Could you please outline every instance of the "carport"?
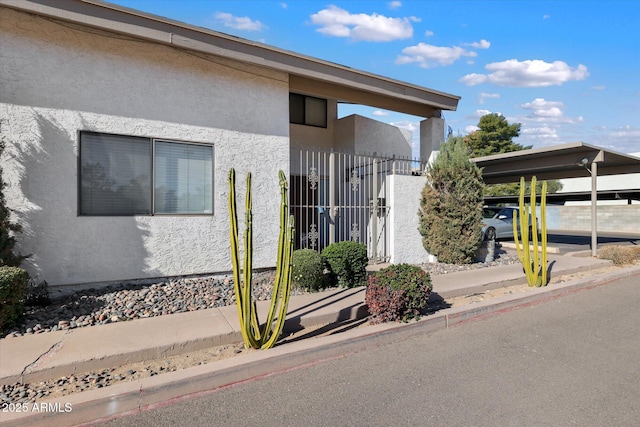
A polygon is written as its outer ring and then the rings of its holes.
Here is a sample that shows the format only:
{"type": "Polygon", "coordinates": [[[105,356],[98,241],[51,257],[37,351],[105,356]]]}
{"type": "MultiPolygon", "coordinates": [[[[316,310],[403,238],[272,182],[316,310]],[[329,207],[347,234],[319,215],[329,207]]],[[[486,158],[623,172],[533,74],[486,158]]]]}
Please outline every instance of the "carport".
{"type": "MultiPolygon", "coordinates": [[[[591,240],[592,256],[597,256],[597,202],[598,198],[597,183],[598,176],[640,173],[640,158],[624,154],[581,142],[577,142],[549,147],[538,148],[475,158],[471,159],[482,169],[483,180],[488,184],[493,184],[517,182],[523,177],[529,182],[534,175],[539,180],[561,179],[566,178],[591,177],[591,240]]],[[[630,194],[637,196],[640,192],[640,188],[629,190],[630,194]]],[[[640,183],[633,183],[639,187],[640,183]]]]}

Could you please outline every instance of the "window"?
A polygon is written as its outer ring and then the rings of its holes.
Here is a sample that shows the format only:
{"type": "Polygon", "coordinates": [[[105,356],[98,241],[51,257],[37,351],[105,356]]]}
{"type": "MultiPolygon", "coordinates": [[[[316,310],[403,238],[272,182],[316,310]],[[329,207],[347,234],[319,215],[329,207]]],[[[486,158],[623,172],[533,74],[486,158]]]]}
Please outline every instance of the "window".
{"type": "Polygon", "coordinates": [[[81,132],[80,136],[79,215],[207,214],[213,213],[213,146],[145,138],[81,132]]]}
{"type": "Polygon", "coordinates": [[[327,128],[327,100],[298,94],[290,93],[290,103],[289,107],[290,111],[290,123],[306,125],[327,128]]]}

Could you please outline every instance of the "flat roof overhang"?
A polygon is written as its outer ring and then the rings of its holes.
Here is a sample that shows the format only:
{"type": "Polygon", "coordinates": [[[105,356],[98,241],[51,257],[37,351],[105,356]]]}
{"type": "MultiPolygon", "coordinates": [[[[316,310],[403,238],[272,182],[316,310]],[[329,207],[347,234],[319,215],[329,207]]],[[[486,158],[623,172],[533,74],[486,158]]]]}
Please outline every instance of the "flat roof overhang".
{"type": "Polygon", "coordinates": [[[583,177],[591,177],[591,164],[597,163],[597,176],[640,173],[640,158],[579,142],[554,146],[499,154],[471,159],[483,170],[483,180],[488,184],[518,182],[523,175],[528,182],[534,174],[538,180],[544,180],[583,177]]]}
{"type": "Polygon", "coordinates": [[[340,101],[368,105],[423,117],[439,116],[439,110],[456,110],[460,97],[431,89],[367,72],[267,45],[124,7],[96,0],[0,0],[0,5],[22,11],[132,37],[191,51],[213,55],[287,73],[290,77],[291,89],[338,99],[340,101]]]}

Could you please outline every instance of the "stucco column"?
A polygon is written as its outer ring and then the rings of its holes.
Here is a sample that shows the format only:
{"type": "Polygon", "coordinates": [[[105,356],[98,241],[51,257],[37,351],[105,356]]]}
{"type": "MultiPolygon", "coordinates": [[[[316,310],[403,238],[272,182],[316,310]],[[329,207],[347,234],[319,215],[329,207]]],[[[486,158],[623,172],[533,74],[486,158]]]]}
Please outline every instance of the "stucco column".
{"type": "Polygon", "coordinates": [[[444,142],[445,128],[443,118],[439,117],[431,117],[420,122],[420,157],[425,161],[432,162],[440,149],[440,145],[444,142]]]}

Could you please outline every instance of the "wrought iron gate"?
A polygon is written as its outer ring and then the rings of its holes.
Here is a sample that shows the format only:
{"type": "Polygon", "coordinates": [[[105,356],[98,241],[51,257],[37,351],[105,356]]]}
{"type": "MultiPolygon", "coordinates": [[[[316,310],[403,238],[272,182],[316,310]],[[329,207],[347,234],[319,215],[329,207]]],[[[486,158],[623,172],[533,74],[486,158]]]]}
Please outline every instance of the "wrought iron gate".
{"type": "Polygon", "coordinates": [[[320,251],[330,243],[349,240],[366,243],[369,258],[375,262],[383,262],[389,259],[387,218],[388,214],[386,176],[392,172],[393,160],[360,155],[299,149],[291,149],[290,202],[291,213],[295,219],[296,237],[295,247],[312,249],[320,251]]]}

